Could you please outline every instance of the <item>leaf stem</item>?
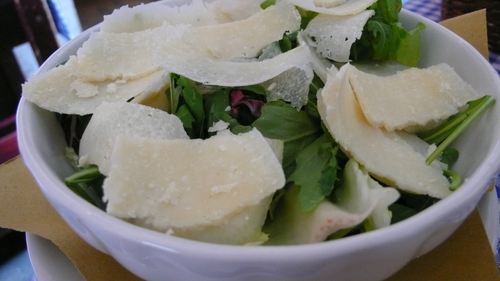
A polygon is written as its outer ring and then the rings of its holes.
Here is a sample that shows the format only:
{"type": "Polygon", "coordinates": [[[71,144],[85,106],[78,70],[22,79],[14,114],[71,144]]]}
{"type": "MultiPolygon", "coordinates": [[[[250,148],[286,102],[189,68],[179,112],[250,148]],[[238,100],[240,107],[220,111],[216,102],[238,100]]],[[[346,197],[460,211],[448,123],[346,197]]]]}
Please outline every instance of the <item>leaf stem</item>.
{"type": "Polygon", "coordinates": [[[455,126],[451,133],[444,139],[427,159],[426,162],[428,164],[432,163],[444,150],[447,147],[462,133],[480,116],[490,107],[495,103],[495,99],[490,96],[485,96],[479,103],[466,113],[466,117],[460,124],[455,126]]]}

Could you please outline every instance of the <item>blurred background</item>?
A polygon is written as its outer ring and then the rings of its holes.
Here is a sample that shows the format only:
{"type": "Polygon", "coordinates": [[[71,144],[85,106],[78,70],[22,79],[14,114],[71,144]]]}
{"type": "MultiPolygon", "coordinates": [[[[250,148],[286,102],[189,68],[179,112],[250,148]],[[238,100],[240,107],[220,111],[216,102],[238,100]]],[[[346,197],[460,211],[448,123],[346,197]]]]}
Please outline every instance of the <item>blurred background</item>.
{"type": "MultiPolygon", "coordinates": [[[[16,133],[15,114],[18,102],[21,96],[21,84],[32,76],[43,62],[59,47],[85,30],[102,21],[104,15],[109,14],[116,8],[126,5],[133,6],[143,3],[151,2],[154,0],[0,0],[0,160],[1,164],[18,155],[16,133]]],[[[36,281],[33,272],[26,247],[25,234],[0,228],[0,281],[36,281]]],[[[405,8],[435,21],[494,5],[500,6],[500,1],[420,0],[402,0],[405,8]]],[[[500,32],[497,21],[500,21],[500,8],[487,10],[490,35],[490,40],[496,44],[496,49],[490,48],[490,62],[500,72],[500,61],[498,57],[499,36],[500,32]]]]}

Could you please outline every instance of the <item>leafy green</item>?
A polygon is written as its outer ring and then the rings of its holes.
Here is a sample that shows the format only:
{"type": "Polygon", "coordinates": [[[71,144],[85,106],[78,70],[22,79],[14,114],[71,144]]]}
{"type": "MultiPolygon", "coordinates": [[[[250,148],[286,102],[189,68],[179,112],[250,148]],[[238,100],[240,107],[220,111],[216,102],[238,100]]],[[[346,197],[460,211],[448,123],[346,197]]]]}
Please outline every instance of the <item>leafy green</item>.
{"type": "Polygon", "coordinates": [[[419,135],[425,142],[438,144],[438,146],[430,156],[425,160],[428,164],[433,162],[442,152],[482,114],[495,103],[495,99],[488,95],[486,95],[476,100],[468,102],[468,108],[464,111],[451,118],[446,122],[429,131],[419,134],[419,135]]]}
{"type": "Polygon", "coordinates": [[[369,19],[364,28],[361,38],[354,43],[351,48],[351,59],[355,61],[363,60],[386,61],[395,61],[408,66],[417,66],[420,59],[420,52],[421,48],[420,39],[420,30],[425,29],[425,25],[419,22],[413,30],[408,31],[403,27],[399,21],[399,15],[402,5],[401,0],[379,0],[369,8],[375,11],[375,15],[369,19]]]}
{"type": "Polygon", "coordinates": [[[263,9],[265,9],[271,6],[276,4],[276,0],[266,0],[264,1],[260,4],[260,7],[263,9]]]}
{"type": "Polygon", "coordinates": [[[394,203],[389,206],[389,209],[392,213],[391,224],[401,221],[410,217],[424,210],[440,200],[426,195],[422,195],[418,194],[408,193],[400,190],[400,198],[394,203]]]}
{"type": "Polygon", "coordinates": [[[106,206],[102,199],[101,199],[103,195],[102,190],[102,184],[105,178],[99,171],[97,165],[91,165],[81,169],[65,179],[65,184],[74,192],[87,201],[99,208],[104,210],[106,206]]]}
{"type": "Polygon", "coordinates": [[[294,171],[287,180],[300,186],[300,190],[298,195],[298,199],[300,206],[302,212],[307,212],[312,210],[326,197],[332,192],[336,180],[337,182],[337,172],[338,168],[336,158],[336,154],[338,150],[338,146],[333,141],[329,135],[324,134],[299,153],[296,161],[297,165],[294,171]]]}
{"type": "Polygon", "coordinates": [[[267,102],[262,109],[262,115],[251,125],[260,131],[266,138],[277,139],[284,141],[284,147],[283,166],[291,165],[299,153],[306,147],[320,136],[322,132],[321,126],[316,119],[303,110],[298,110],[282,100],[267,102]]]}

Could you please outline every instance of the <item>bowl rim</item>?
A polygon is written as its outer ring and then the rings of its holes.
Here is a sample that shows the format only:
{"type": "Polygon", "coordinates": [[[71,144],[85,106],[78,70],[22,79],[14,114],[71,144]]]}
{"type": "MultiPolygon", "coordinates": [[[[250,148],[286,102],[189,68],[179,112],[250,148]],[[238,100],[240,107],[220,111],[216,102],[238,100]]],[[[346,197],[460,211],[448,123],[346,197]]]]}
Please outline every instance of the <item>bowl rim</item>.
{"type": "MultiPolygon", "coordinates": [[[[216,244],[198,241],[172,236],[167,237],[162,233],[140,227],[114,217],[97,208],[79,197],[70,190],[64,184],[49,167],[47,163],[38,161],[41,157],[40,152],[29,149],[35,144],[36,137],[32,136],[31,125],[28,121],[30,112],[29,106],[37,107],[22,97],[16,115],[18,127],[18,139],[21,156],[26,166],[39,184],[42,191],[53,205],[61,205],[72,210],[80,216],[85,217],[85,221],[91,221],[101,228],[114,233],[124,240],[134,240],[186,256],[196,255],[201,258],[228,260],[246,260],[282,262],[286,262],[291,258],[304,260],[313,255],[319,258],[331,256],[331,251],[344,252],[360,251],[368,246],[378,245],[382,242],[386,243],[395,238],[410,235],[415,225],[429,225],[431,221],[442,221],[449,213],[458,209],[468,198],[462,194],[482,195],[490,184],[493,178],[500,171],[500,137],[498,137],[489,154],[471,175],[469,179],[463,186],[443,200],[412,217],[390,226],[370,232],[335,240],[312,244],[280,246],[250,247],[246,246],[216,244]],[[46,187],[44,183],[55,183],[54,186],[46,187]],[[109,225],[113,225],[113,229],[109,230],[109,225]],[[475,185],[482,188],[473,188],[475,185]],[[58,198],[56,203],[53,198],[58,198]]],[[[486,60],[478,51],[467,42],[441,25],[415,13],[402,9],[401,13],[402,17],[413,17],[427,26],[441,30],[473,49],[472,55],[479,60],[486,60]]],[[[98,30],[99,24],[85,31],[76,38],[66,44],[58,50],[40,67],[39,72],[46,71],[48,65],[55,60],[60,60],[65,48],[86,37],[92,32],[98,30]]],[[[495,73],[495,83],[500,90],[500,79],[489,63],[491,73],[495,73]]]]}

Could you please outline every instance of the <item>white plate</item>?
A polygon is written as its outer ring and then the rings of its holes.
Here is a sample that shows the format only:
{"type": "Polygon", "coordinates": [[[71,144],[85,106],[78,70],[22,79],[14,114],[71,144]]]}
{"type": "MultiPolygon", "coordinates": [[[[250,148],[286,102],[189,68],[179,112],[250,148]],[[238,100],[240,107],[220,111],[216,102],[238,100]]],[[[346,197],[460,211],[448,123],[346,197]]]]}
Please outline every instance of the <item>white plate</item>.
{"type": "Polygon", "coordinates": [[[26,239],[29,256],[34,272],[37,281],[65,281],[69,280],[78,281],[83,281],[85,280],[74,265],[62,251],[53,243],[51,241],[39,236],[30,233],[26,233],[26,239]]]}
{"type": "MultiPolygon", "coordinates": [[[[37,281],[67,281],[65,280],[83,281],[84,279],[74,265],[60,249],[49,240],[39,236],[30,233],[26,233],[26,238],[29,255],[37,281]]],[[[500,226],[499,221],[499,205],[496,190],[485,194],[480,202],[478,206],[483,223],[485,227],[488,238],[493,251],[495,253],[498,240],[500,226]]]]}

